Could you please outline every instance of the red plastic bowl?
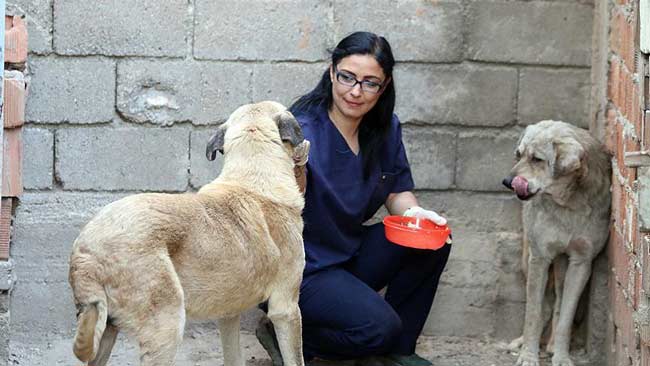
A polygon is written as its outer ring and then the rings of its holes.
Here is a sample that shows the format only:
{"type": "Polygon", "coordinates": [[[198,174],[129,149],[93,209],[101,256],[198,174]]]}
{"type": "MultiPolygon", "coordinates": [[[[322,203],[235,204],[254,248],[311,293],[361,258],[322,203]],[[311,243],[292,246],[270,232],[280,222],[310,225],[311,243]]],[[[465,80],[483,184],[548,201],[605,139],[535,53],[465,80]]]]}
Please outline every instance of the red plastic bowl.
{"type": "Polygon", "coordinates": [[[392,242],[404,246],[421,249],[430,249],[435,250],[441,248],[445,243],[452,230],[447,226],[440,226],[427,219],[418,219],[414,217],[400,216],[386,216],[383,220],[386,238],[392,242]]]}

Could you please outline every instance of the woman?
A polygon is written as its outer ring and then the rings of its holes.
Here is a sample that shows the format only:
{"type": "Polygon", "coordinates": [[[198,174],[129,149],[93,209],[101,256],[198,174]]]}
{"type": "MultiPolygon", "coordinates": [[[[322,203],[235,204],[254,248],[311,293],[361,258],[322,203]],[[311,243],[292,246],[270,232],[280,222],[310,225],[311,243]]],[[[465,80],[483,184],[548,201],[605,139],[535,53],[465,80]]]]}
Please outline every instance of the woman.
{"type": "MultiPolygon", "coordinates": [[[[420,216],[442,225],[447,221],[434,212],[422,209],[411,191],[414,186],[401,137],[400,123],[394,114],[395,90],[392,75],[394,60],[389,44],[384,38],[368,32],[356,32],[343,39],[332,52],[332,63],[316,87],[301,98],[290,108],[300,123],[305,136],[311,143],[307,172],[306,203],[303,214],[306,263],[299,301],[303,325],[303,343],[305,359],[319,358],[332,360],[353,359],[368,360],[368,356],[379,356],[383,364],[423,366],[432,364],[415,353],[415,345],[431,307],[440,276],[447,261],[450,244],[437,251],[411,249],[393,244],[385,240],[383,224],[362,226],[383,204],[392,215],[420,216]],[[387,286],[384,298],[376,292],[387,286]]],[[[269,322],[258,327],[257,336],[273,358],[274,365],[281,364],[269,322]]]]}

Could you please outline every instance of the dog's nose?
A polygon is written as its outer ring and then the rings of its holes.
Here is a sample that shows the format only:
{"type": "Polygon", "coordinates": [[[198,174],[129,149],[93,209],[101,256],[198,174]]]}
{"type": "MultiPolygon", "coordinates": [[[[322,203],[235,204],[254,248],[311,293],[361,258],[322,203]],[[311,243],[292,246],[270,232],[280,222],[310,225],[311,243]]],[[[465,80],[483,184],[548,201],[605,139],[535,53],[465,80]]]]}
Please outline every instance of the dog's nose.
{"type": "Polygon", "coordinates": [[[509,189],[513,189],[512,184],[513,177],[507,177],[502,180],[502,184],[509,189]]]}

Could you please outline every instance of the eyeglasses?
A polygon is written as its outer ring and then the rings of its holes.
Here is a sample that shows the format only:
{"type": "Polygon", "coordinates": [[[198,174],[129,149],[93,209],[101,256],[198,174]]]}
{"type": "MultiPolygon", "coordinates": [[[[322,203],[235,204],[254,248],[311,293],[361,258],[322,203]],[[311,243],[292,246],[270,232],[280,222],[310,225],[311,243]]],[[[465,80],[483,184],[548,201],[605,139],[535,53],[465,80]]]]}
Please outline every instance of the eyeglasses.
{"type": "Polygon", "coordinates": [[[367,80],[357,80],[353,74],[343,71],[335,70],[336,80],[341,84],[348,87],[352,88],[359,84],[364,92],[375,93],[379,93],[383,87],[383,83],[378,83],[373,81],[367,80]]]}

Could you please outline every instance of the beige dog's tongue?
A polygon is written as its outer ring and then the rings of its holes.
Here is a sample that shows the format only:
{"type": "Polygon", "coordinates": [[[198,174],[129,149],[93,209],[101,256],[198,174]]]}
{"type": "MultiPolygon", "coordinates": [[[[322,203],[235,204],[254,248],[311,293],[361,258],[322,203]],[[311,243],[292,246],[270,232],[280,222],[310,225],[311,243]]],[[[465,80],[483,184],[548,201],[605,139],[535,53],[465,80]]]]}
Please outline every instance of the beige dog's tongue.
{"type": "Polygon", "coordinates": [[[295,147],[293,154],[294,165],[303,166],[308,162],[308,155],[310,146],[310,142],[305,138],[299,145],[295,147]]]}
{"type": "Polygon", "coordinates": [[[528,183],[526,179],[522,177],[518,176],[514,177],[511,184],[514,189],[514,190],[518,196],[526,197],[528,194],[528,183]]]}

